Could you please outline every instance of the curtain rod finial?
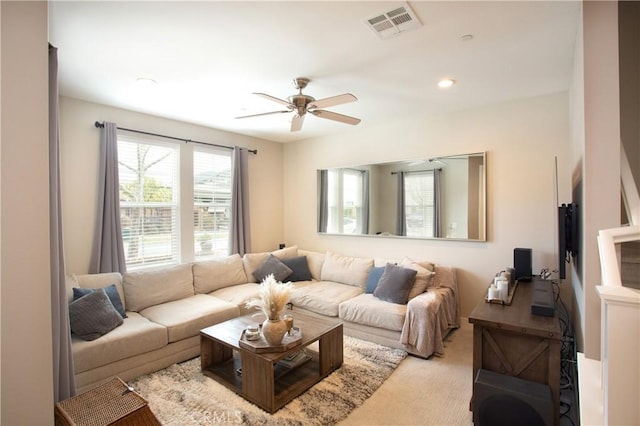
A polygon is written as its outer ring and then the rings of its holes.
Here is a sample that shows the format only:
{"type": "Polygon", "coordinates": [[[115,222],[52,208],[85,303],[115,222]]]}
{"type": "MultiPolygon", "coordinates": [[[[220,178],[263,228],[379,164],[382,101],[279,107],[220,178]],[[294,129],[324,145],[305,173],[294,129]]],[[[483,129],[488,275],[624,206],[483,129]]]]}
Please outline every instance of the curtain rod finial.
{"type": "Polygon", "coordinates": [[[97,121],[94,124],[96,128],[103,128],[104,126],[104,124],[97,121]]]}

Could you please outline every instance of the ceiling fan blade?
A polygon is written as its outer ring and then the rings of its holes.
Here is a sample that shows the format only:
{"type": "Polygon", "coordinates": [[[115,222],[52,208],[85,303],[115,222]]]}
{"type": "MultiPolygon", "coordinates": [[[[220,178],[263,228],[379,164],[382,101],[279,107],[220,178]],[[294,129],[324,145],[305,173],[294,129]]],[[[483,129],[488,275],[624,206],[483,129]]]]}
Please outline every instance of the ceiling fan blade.
{"type": "Polygon", "coordinates": [[[304,115],[300,116],[299,114],[295,114],[292,120],[291,125],[291,132],[293,132],[301,130],[303,122],[304,122],[304,115]]]}
{"type": "Polygon", "coordinates": [[[290,102],[283,100],[267,94],[263,93],[256,93],[254,92],[253,94],[264,98],[281,104],[293,109],[294,107],[290,102]]]}
{"type": "Polygon", "coordinates": [[[290,110],[283,110],[279,111],[275,111],[262,113],[248,115],[235,117],[237,119],[250,118],[254,117],[270,115],[275,114],[285,113],[289,113],[292,111],[290,110]]]}
{"type": "Polygon", "coordinates": [[[322,99],[316,100],[312,102],[308,105],[308,108],[325,108],[352,102],[357,101],[357,98],[353,95],[349,93],[338,95],[322,99]]]}
{"type": "Polygon", "coordinates": [[[323,110],[314,110],[309,112],[321,118],[328,119],[348,124],[355,125],[360,124],[361,120],[357,118],[340,114],[334,112],[323,110]]]}

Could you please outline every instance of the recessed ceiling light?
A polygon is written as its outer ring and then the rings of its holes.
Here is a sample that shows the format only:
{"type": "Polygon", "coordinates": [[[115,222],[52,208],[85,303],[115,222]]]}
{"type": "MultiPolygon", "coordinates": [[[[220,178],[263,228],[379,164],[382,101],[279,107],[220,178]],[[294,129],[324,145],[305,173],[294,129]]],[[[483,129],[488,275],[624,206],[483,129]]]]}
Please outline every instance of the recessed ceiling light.
{"type": "Polygon", "coordinates": [[[438,86],[441,88],[449,88],[455,84],[455,80],[451,79],[443,79],[438,82],[438,86]]]}

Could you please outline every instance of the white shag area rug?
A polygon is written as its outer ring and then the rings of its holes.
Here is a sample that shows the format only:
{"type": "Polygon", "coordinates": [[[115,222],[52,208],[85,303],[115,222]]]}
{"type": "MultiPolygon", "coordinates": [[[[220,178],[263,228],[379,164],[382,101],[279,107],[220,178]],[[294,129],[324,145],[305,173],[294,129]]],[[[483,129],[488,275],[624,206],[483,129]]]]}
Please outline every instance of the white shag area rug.
{"type": "Polygon", "coordinates": [[[200,357],[174,365],[163,370],[134,379],[129,384],[148,401],[150,408],[163,425],[171,426],[178,425],[333,425],[346,418],[353,409],[359,406],[375,392],[407,355],[405,351],[386,347],[344,335],[344,362],[339,369],[272,415],[264,411],[202,373],[200,369],[200,357]]]}

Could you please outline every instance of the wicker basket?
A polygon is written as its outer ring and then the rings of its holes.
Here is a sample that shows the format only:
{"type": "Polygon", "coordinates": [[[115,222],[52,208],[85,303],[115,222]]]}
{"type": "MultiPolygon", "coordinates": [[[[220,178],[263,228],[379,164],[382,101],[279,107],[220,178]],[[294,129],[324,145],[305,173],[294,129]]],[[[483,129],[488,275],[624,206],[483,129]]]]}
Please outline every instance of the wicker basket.
{"type": "Polygon", "coordinates": [[[101,426],[113,425],[152,426],[161,425],[148,406],[147,401],[134,391],[130,390],[126,383],[117,377],[108,382],[81,394],[58,403],[55,407],[55,419],[56,425],[101,426]]]}

